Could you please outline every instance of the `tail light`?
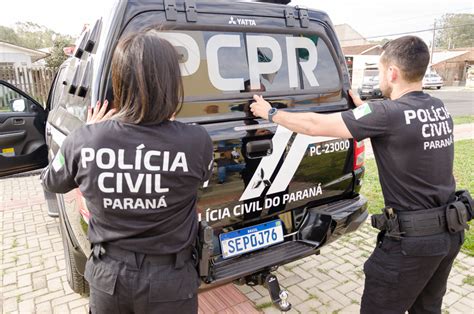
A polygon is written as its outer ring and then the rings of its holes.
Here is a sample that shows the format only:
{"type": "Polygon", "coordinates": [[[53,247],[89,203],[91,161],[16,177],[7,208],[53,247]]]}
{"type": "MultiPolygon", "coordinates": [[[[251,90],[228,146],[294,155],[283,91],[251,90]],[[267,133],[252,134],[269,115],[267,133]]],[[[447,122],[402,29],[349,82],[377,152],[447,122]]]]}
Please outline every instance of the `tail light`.
{"type": "Polygon", "coordinates": [[[356,170],[360,168],[364,165],[365,153],[365,146],[363,141],[357,142],[359,141],[354,140],[354,159],[353,170],[356,170]]]}

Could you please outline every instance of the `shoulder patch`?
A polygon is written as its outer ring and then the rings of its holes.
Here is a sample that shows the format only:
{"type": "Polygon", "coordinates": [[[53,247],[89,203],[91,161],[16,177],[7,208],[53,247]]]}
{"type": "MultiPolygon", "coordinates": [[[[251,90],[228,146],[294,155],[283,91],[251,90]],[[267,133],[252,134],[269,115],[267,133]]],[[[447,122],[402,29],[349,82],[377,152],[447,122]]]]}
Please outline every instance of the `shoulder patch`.
{"type": "Polygon", "coordinates": [[[367,103],[363,103],[363,104],[353,110],[354,116],[356,120],[357,120],[371,113],[372,113],[372,111],[370,105],[367,103]]]}
{"type": "Polygon", "coordinates": [[[64,156],[62,154],[60,150],[59,150],[52,163],[53,169],[57,172],[64,166],[65,162],[64,156]]]}

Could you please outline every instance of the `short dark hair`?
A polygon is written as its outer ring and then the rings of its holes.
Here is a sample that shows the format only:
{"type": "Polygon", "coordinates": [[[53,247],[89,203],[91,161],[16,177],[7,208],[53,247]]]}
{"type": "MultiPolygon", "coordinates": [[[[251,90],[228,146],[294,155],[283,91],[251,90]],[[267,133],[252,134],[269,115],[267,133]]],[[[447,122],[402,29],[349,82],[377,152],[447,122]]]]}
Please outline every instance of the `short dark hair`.
{"type": "Polygon", "coordinates": [[[411,82],[421,81],[425,73],[430,60],[430,55],[429,50],[425,42],[418,37],[414,36],[404,36],[388,42],[382,48],[384,52],[381,58],[381,62],[385,64],[392,62],[402,70],[402,76],[406,81],[411,82]]]}
{"type": "Polygon", "coordinates": [[[112,81],[114,96],[114,105],[118,110],[117,118],[125,122],[137,124],[146,123],[158,124],[171,118],[173,114],[179,112],[183,99],[183,86],[177,52],[169,42],[159,37],[159,32],[155,30],[148,30],[137,33],[130,34],[120,40],[114,52],[112,63],[112,81]]]}

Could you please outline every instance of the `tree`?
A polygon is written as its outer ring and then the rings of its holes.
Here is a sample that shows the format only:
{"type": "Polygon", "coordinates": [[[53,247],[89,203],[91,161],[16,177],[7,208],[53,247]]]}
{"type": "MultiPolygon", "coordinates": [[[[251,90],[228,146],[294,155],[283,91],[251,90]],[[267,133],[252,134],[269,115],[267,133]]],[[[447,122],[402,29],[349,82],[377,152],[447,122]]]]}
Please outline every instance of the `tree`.
{"type": "Polygon", "coordinates": [[[46,66],[55,70],[56,71],[59,67],[68,57],[64,52],[63,49],[64,48],[70,45],[70,39],[67,38],[63,36],[61,36],[54,41],[52,49],[50,52],[50,56],[49,56],[45,59],[46,63],[46,66]]]}
{"type": "Polygon", "coordinates": [[[31,22],[17,22],[15,25],[15,31],[19,38],[22,46],[34,49],[44,48],[53,46],[53,40],[57,37],[62,35],[44,26],[31,22]]]}
{"type": "Polygon", "coordinates": [[[436,29],[441,28],[437,32],[435,42],[437,48],[445,48],[470,47],[474,46],[474,14],[461,13],[463,14],[446,14],[440,19],[436,21],[436,29]]]}
{"type": "Polygon", "coordinates": [[[8,27],[2,26],[0,26],[0,40],[6,42],[17,45],[19,45],[20,40],[18,36],[13,29],[8,27]]]}
{"type": "Polygon", "coordinates": [[[63,53],[63,48],[69,46],[73,41],[72,37],[68,35],[62,35],[44,26],[31,22],[17,22],[14,28],[0,26],[0,40],[2,41],[32,49],[47,48],[52,47],[49,57],[46,58],[46,66],[57,70],[58,66],[68,57],[63,53]]]}

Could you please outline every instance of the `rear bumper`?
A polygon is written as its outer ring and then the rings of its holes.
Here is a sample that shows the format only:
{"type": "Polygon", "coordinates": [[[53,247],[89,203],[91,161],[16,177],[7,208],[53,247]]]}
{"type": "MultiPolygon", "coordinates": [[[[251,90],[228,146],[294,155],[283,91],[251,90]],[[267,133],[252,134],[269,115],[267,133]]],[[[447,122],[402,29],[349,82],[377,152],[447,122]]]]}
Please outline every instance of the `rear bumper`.
{"type": "Polygon", "coordinates": [[[343,200],[324,206],[314,208],[313,211],[322,215],[330,215],[332,219],[332,229],[331,234],[326,243],[332,242],[341,236],[348,233],[355,231],[364,223],[368,216],[367,205],[367,199],[361,195],[353,199],[343,200]]]}
{"type": "Polygon", "coordinates": [[[435,82],[431,82],[433,83],[423,83],[422,87],[424,88],[437,87],[442,87],[443,85],[443,83],[435,82]]]}
{"type": "Polygon", "coordinates": [[[300,225],[293,239],[284,242],[252,253],[245,254],[233,259],[221,261],[210,266],[210,276],[204,281],[207,283],[200,288],[205,289],[222,284],[285,264],[318,253],[321,248],[326,244],[334,241],[342,235],[355,231],[362,225],[368,216],[367,207],[367,201],[362,195],[355,198],[338,201],[330,204],[308,209],[304,219],[300,225]]]}

